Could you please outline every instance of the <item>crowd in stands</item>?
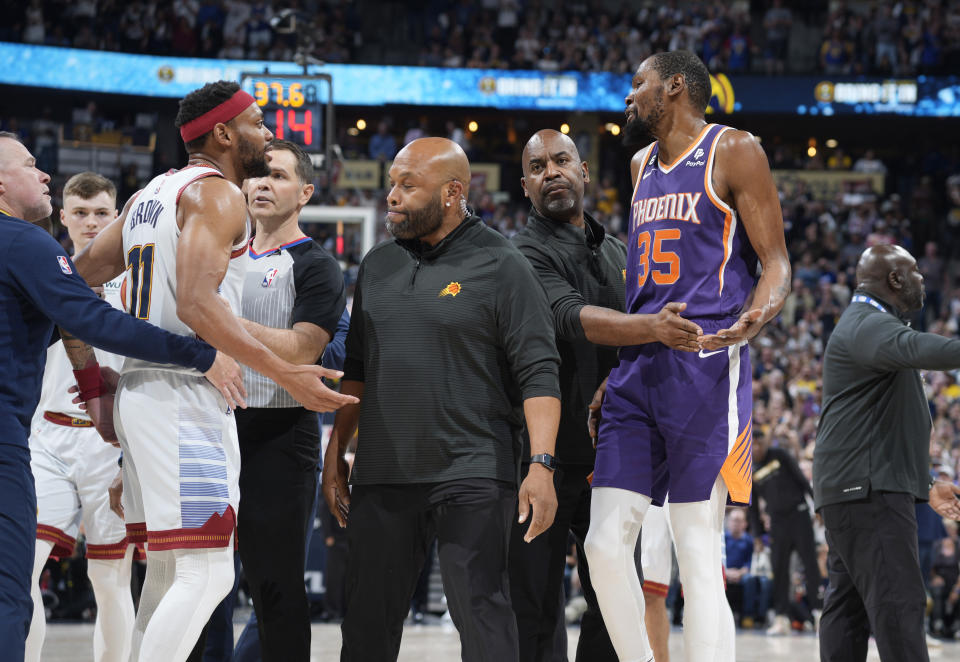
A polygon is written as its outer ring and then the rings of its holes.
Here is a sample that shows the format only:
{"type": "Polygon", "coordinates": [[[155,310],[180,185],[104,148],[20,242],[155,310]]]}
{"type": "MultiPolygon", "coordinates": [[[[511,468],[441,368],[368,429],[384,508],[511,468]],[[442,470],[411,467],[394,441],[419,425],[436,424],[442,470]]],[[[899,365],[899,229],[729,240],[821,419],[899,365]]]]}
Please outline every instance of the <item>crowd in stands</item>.
{"type": "Polygon", "coordinates": [[[840,2],[831,10],[823,27],[823,39],[818,56],[821,71],[827,75],[872,73],[887,75],[943,74],[956,72],[960,63],[960,2],[876,2],[856,9],[840,2]]]}
{"type": "Polygon", "coordinates": [[[650,2],[595,5],[584,1],[563,3],[547,0],[435,0],[415,6],[382,0],[363,4],[342,0],[34,0],[27,3],[5,0],[0,40],[113,51],[239,59],[291,60],[299,42],[288,21],[271,25],[284,9],[295,9],[303,47],[314,57],[327,62],[382,63],[455,67],[628,72],[653,51],[685,49],[697,52],[713,72],[797,73],[907,75],[955,72],[960,62],[960,3],[956,0],[905,0],[886,2],[746,2],[689,1],[650,2]]]}

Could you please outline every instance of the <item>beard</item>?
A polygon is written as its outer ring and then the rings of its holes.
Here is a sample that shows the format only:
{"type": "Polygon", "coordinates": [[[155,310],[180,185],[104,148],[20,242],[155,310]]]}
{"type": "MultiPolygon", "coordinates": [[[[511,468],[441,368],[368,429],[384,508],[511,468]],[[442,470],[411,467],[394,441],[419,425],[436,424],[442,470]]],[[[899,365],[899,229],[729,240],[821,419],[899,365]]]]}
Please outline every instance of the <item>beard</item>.
{"type": "Polygon", "coordinates": [[[925,289],[923,285],[918,285],[907,292],[904,292],[904,298],[910,308],[910,312],[914,312],[922,310],[925,298],[925,289]]]}
{"type": "Polygon", "coordinates": [[[435,232],[443,223],[443,214],[440,193],[438,192],[425,207],[415,210],[408,210],[406,219],[396,223],[385,219],[385,226],[387,230],[394,238],[403,240],[418,239],[435,232]]]}
{"type": "Polygon", "coordinates": [[[252,142],[241,136],[239,140],[239,150],[240,168],[242,175],[242,179],[265,177],[271,175],[271,170],[266,158],[265,150],[258,150],[252,143],[252,142]]]}
{"type": "Polygon", "coordinates": [[[653,107],[646,117],[641,117],[638,112],[634,118],[628,121],[623,128],[623,136],[622,140],[625,147],[643,147],[655,140],[654,131],[657,124],[663,116],[664,112],[663,93],[662,89],[658,89],[653,107]]]}

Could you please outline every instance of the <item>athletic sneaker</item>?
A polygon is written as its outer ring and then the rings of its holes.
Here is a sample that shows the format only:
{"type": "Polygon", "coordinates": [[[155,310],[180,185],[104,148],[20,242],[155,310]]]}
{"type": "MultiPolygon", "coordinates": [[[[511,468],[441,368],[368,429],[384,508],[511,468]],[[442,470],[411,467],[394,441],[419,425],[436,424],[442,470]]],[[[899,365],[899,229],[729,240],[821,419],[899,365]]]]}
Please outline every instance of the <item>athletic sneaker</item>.
{"type": "Polygon", "coordinates": [[[777,615],[774,620],[773,625],[766,630],[766,634],[769,636],[785,636],[790,634],[791,630],[791,624],[789,618],[783,615],[777,615]]]}

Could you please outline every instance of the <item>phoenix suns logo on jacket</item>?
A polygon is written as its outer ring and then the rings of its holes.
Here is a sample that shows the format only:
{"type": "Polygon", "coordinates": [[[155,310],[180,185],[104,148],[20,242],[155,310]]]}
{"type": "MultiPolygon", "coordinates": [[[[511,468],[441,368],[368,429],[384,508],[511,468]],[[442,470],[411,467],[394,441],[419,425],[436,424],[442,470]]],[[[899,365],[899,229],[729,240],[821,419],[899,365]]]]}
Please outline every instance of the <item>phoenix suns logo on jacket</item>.
{"type": "Polygon", "coordinates": [[[461,286],[459,282],[451,282],[444,288],[439,293],[438,297],[442,297],[448,295],[454,297],[461,292],[461,286]]]}

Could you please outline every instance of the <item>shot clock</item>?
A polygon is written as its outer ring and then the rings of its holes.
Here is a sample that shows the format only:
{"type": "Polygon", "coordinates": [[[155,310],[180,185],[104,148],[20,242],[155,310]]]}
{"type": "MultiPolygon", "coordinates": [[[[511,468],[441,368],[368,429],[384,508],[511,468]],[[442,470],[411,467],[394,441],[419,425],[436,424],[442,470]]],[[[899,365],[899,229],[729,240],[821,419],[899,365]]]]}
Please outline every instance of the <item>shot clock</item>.
{"type": "Polygon", "coordinates": [[[333,125],[332,86],[331,76],[325,74],[315,75],[253,74],[242,74],[240,82],[242,88],[254,96],[264,115],[264,122],[276,138],[294,142],[310,153],[317,167],[324,167],[328,161],[325,157],[330,142],[328,134],[333,125]]]}

